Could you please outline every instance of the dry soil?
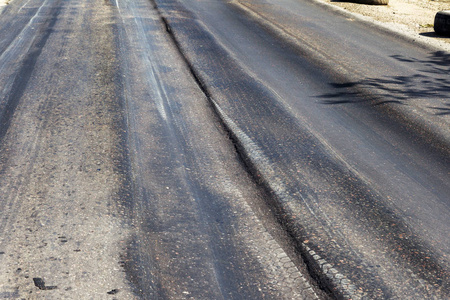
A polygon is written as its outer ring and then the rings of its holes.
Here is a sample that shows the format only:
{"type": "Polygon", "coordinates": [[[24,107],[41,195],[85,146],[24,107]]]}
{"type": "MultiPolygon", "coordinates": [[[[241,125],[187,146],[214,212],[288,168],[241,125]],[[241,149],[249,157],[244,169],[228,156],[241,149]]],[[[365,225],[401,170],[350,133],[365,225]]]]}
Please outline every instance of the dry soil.
{"type": "Polygon", "coordinates": [[[369,5],[353,3],[349,1],[327,0],[317,0],[317,1],[329,4],[349,12],[357,14],[363,19],[371,22],[380,23],[385,27],[402,33],[412,37],[421,42],[429,44],[450,52],[450,37],[441,37],[435,34],[433,26],[436,13],[442,10],[450,10],[450,0],[389,0],[389,5],[369,5]]]}

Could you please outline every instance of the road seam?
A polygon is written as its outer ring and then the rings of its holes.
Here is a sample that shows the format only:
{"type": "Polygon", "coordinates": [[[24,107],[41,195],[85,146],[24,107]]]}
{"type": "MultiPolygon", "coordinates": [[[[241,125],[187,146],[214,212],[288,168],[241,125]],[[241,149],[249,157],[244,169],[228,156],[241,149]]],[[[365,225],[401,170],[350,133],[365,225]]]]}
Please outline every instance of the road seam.
{"type": "MultiPolygon", "coordinates": [[[[263,178],[259,170],[270,166],[270,163],[263,163],[267,159],[258,148],[258,146],[242,131],[237,126],[221,109],[212,96],[208,89],[183,51],[179,42],[170,25],[170,21],[163,14],[156,3],[152,1],[156,10],[160,16],[161,20],[193,77],[195,81],[208,100],[217,116],[222,123],[225,129],[233,143],[239,156],[243,159],[249,173],[257,181],[258,176],[263,183],[263,188],[267,189],[271,194],[275,194],[276,202],[287,202],[282,199],[289,195],[279,195],[286,189],[271,185],[271,179],[263,178]]],[[[328,262],[313,251],[304,243],[293,237],[296,248],[300,253],[307,266],[309,274],[317,283],[320,288],[338,298],[349,299],[364,299],[362,291],[328,262]]],[[[319,299],[319,297],[311,286],[303,290],[303,299],[319,299]]],[[[288,225],[283,224],[281,225],[289,231],[288,225]]]]}

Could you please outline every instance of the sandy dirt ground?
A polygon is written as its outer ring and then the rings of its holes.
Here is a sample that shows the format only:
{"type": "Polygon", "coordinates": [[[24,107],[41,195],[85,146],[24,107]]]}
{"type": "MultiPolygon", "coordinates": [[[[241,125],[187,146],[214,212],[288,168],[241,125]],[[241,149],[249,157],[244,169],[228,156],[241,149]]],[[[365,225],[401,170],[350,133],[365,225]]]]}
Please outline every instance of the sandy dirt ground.
{"type": "Polygon", "coordinates": [[[10,0],[0,0],[0,15],[7,4],[8,2],[9,4],[10,0]]]}
{"type": "Polygon", "coordinates": [[[373,21],[391,29],[408,35],[420,41],[443,49],[450,52],[450,37],[441,37],[435,34],[433,26],[436,13],[442,10],[450,10],[450,0],[389,0],[389,4],[380,6],[360,4],[335,0],[317,0],[340,8],[346,11],[357,14],[362,18],[369,21],[373,21]]]}

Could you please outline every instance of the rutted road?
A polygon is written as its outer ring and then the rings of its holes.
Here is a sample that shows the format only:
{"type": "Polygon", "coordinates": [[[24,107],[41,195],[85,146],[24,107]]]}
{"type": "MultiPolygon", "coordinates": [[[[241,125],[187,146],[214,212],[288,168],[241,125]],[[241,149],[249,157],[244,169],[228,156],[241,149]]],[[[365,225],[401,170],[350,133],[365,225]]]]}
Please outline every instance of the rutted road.
{"type": "Polygon", "coordinates": [[[180,0],[124,1],[15,0],[0,16],[0,298],[99,299],[251,299],[384,298],[443,299],[449,292],[449,158],[448,101],[450,95],[449,54],[421,47],[347,16],[308,2],[286,0],[274,2],[258,0],[233,2],[180,0]]]}
{"type": "Polygon", "coordinates": [[[312,273],[320,283],[344,297],[357,298],[444,298],[449,288],[448,234],[449,222],[448,100],[450,93],[450,83],[448,79],[448,54],[416,46],[403,38],[313,4],[295,1],[274,2],[260,1],[246,2],[244,17],[233,8],[242,9],[242,4],[227,5],[221,2],[156,1],[170,29],[202,85],[231,131],[252,172],[273,195],[273,204],[279,211],[286,229],[295,237],[312,273]],[[187,13],[180,14],[186,8],[195,13],[196,19],[187,13]],[[262,25],[257,27],[248,17],[262,25]]]}
{"type": "Polygon", "coordinates": [[[0,297],[5,298],[92,299],[126,299],[185,298],[212,299],[317,298],[302,262],[264,203],[265,194],[255,184],[244,169],[233,145],[169,36],[157,13],[148,1],[112,3],[99,1],[48,1],[16,2],[2,16],[2,91],[1,192],[0,297]]]}

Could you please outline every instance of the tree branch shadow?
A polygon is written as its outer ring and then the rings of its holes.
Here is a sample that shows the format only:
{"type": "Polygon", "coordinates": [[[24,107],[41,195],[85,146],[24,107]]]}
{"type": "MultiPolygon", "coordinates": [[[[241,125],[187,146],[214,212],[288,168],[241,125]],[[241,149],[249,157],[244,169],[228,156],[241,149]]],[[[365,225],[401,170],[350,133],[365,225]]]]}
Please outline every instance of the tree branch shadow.
{"type": "Polygon", "coordinates": [[[421,60],[400,55],[393,55],[392,58],[401,62],[416,65],[417,72],[408,76],[388,76],[381,78],[367,78],[360,81],[337,83],[329,83],[334,91],[317,97],[324,99],[320,102],[328,105],[358,103],[369,101],[362,96],[368,94],[375,96],[378,100],[374,102],[372,97],[373,106],[388,103],[393,103],[407,105],[409,100],[416,99],[437,99],[442,100],[442,107],[427,107],[436,111],[435,115],[450,115],[450,53],[439,51],[431,54],[426,60],[421,60]]]}
{"type": "Polygon", "coordinates": [[[450,115],[450,103],[446,103],[445,106],[447,107],[428,107],[434,110],[436,110],[436,115],[450,115]]]}

